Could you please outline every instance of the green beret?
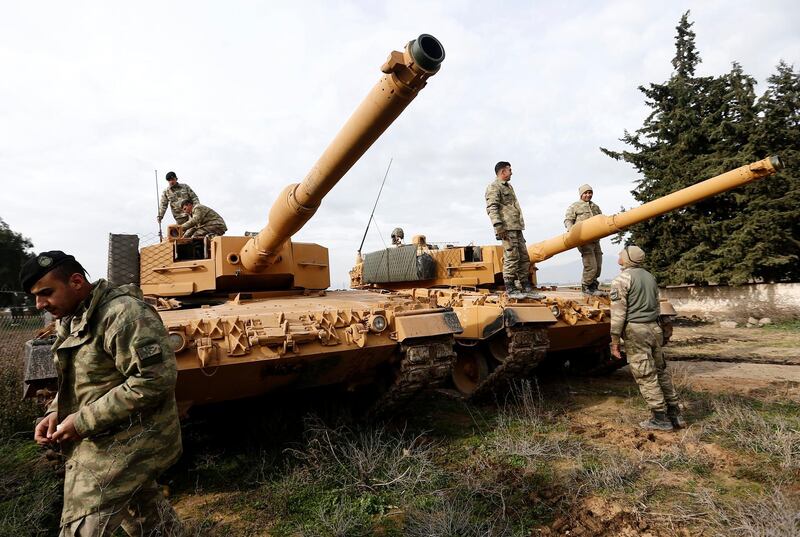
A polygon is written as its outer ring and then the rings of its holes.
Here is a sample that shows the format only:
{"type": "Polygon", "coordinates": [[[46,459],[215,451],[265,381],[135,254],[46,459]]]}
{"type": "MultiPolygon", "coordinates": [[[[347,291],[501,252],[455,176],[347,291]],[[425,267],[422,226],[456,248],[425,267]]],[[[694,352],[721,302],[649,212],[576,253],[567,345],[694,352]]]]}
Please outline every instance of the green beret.
{"type": "Polygon", "coordinates": [[[75,261],[74,257],[63,252],[64,251],[51,251],[43,252],[27,260],[23,265],[20,271],[20,280],[23,288],[26,293],[30,293],[31,289],[36,282],[52,270],[68,261],[75,261]]]}

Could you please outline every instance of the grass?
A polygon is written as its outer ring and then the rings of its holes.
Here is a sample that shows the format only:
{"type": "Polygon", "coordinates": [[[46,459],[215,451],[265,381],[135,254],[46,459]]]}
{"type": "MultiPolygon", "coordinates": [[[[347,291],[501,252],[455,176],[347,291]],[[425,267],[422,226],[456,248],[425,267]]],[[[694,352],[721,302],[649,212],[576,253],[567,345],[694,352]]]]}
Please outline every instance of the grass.
{"type": "Polygon", "coordinates": [[[777,331],[800,332],[800,319],[792,319],[790,320],[786,320],[780,321],[765,325],[762,327],[764,330],[777,331]]]}

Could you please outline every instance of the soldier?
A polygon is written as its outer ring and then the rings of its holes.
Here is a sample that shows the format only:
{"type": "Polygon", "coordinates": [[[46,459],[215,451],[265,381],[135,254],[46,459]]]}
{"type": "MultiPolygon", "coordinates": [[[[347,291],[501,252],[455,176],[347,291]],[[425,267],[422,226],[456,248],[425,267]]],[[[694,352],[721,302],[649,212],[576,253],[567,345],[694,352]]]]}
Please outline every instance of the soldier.
{"type": "Polygon", "coordinates": [[[404,232],[402,228],[396,228],[392,231],[391,236],[392,244],[397,247],[402,246],[404,237],[404,232]]]}
{"type": "Polygon", "coordinates": [[[166,179],[170,186],[162,192],[159,211],[157,219],[160,224],[166,211],[167,205],[169,205],[176,223],[182,224],[190,218],[181,210],[180,202],[185,199],[189,199],[195,204],[199,204],[199,199],[190,186],[184,183],[182,184],[178,183],[177,175],[172,170],[166,174],[166,179]]]}
{"type": "Polygon", "coordinates": [[[653,417],[638,424],[643,428],[667,431],[686,426],[680,414],[678,398],[662,352],[663,336],[662,330],[657,321],[660,313],[657,282],[651,274],[640,266],[645,257],[644,251],[636,246],[629,246],[620,252],[618,263],[622,268],[621,273],[613,280],[610,294],[611,304],[611,354],[618,359],[622,359],[619,346],[620,338],[624,340],[628,363],[642,395],[651,411],[653,417]]]}
{"type": "Polygon", "coordinates": [[[190,199],[185,199],[180,204],[181,208],[189,219],[179,226],[184,230],[183,237],[212,237],[218,235],[222,235],[227,231],[227,227],[223,219],[217,212],[210,208],[199,204],[194,204],[190,199]]]}
{"type": "Polygon", "coordinates": [[[41,445],[58,445],[66,459],[63,508],[60,525],[62,537],[109,537],[120,525],[130,535],[150,535],[155,532],[180,531],[180,522],[154,479],[180,458],[182,450],[180,428],[175,397],[176,360],[163,323],[155,310],[143,301],[141,290],[133,284],[116,288],[101,279],[89,284],[84,268],[72,256],[59,251],[43,252],[27,261],[21,269],[20,278],[25,291],[35,296],[37,308],[46,310],[57,319],[54,361],[58,374],[58,393],[35,428],[34,440],[41,445]]]}
{"type": "Polygon", "coordinates": [[[496,179],[487,187],[485,195],[487,212],[493,225],[496,238],[502,240],[504,252],[503,261],[503,278],[509,298],[541,298],[539,294],[534,291],[530,281],[530,262],[524,237],[522,232],[525,228],[523,216],[514,191],[509,182],[512,175],[512,169],[509,162],[501,161],[495,165],[496,179]]]}
{"type": "MultiPolygon", "coordinates": [[[[582,257],[583,266],[582,281],[582,291],[586,294],[603,296],[606,294],[598,290],[598,280],[602,267],[602,252],[599,240],[577,247],[582,257]]],[[[573,203],[569,206],[566,212],[564,224],[568,231],[576,223],[602,213],[598,205],[591,201],[593,194],[592,186],[585,184],[578,188],[580,200],[573,203]]]]}

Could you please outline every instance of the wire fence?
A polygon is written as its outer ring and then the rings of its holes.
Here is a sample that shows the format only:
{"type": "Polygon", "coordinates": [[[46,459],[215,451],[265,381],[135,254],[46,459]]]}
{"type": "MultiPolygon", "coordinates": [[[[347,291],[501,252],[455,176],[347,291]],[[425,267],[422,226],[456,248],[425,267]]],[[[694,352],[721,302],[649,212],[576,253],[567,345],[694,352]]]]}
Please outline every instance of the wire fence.
{"type": "Polygon", "coordinates": [[[45,326],[45,315],[24,313],[16,309],[8,309],[0,312],[0,410],[0,439],[19,434],[26,434],[33,430],[33,421],[41,412],[35,401],[22,399],[24,366],[23,361],[23,353],[25,342],[34,338],[45,326]]]}

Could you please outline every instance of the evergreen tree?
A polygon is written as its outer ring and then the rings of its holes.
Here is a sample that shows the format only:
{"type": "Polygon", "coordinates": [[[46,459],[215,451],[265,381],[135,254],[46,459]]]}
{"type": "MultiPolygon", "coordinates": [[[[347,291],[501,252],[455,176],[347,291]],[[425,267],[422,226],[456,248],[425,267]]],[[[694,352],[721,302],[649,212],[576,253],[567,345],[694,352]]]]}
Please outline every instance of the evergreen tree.
{"type": "MultiPolygon", "coordinates": [[[[672,61],[674,71],[668,82],[639,87],[652,111],[634,134],[626,132],[621,140],[633,149],[619,152],[601,148],[608,156],[631,163],[642,175],[632,193],[637,202],[644,203],[726,171],[759,159],[777,150],[758,134],[763,128],[759,113],[767,103],[756,102],[755,81],[735,62],[730,72],[719,77],[698,77],[695,70],[701,59],[695,47],[695,35],[687,11],[677,25],[676,54],[672,61]]],[[[755,279],[775,280],[790,277],[786,270],[791,263],[791,254],[775,257],[782,250],[789,250],[788,242],[798,234],[787,229],[797,225],[780,220],[787,216],[773,205],[776,178],[771,178],[700,202],[631,228],[625,242],[638,244],[648,252],[647,266],[662,284],[698,283],[741,283],[755,279]],[[778,247],[769,241],[776,236],[785,238],[778,247]]],[[[787,125],[786,111],[777,112],[778,104],[773,102],[774,124],[787,125]]],[[[786,93],[791,85],[787,80],[775,92],[786,93]]]]}
{"type": "Polygon", "coordinates": [[[33,255],[29,250],[33,247],[31,241],[20,234],[13,231],[1,217],[0,219],[0,290],[20,290],[19,274],[22,264],[33,255]]]}

